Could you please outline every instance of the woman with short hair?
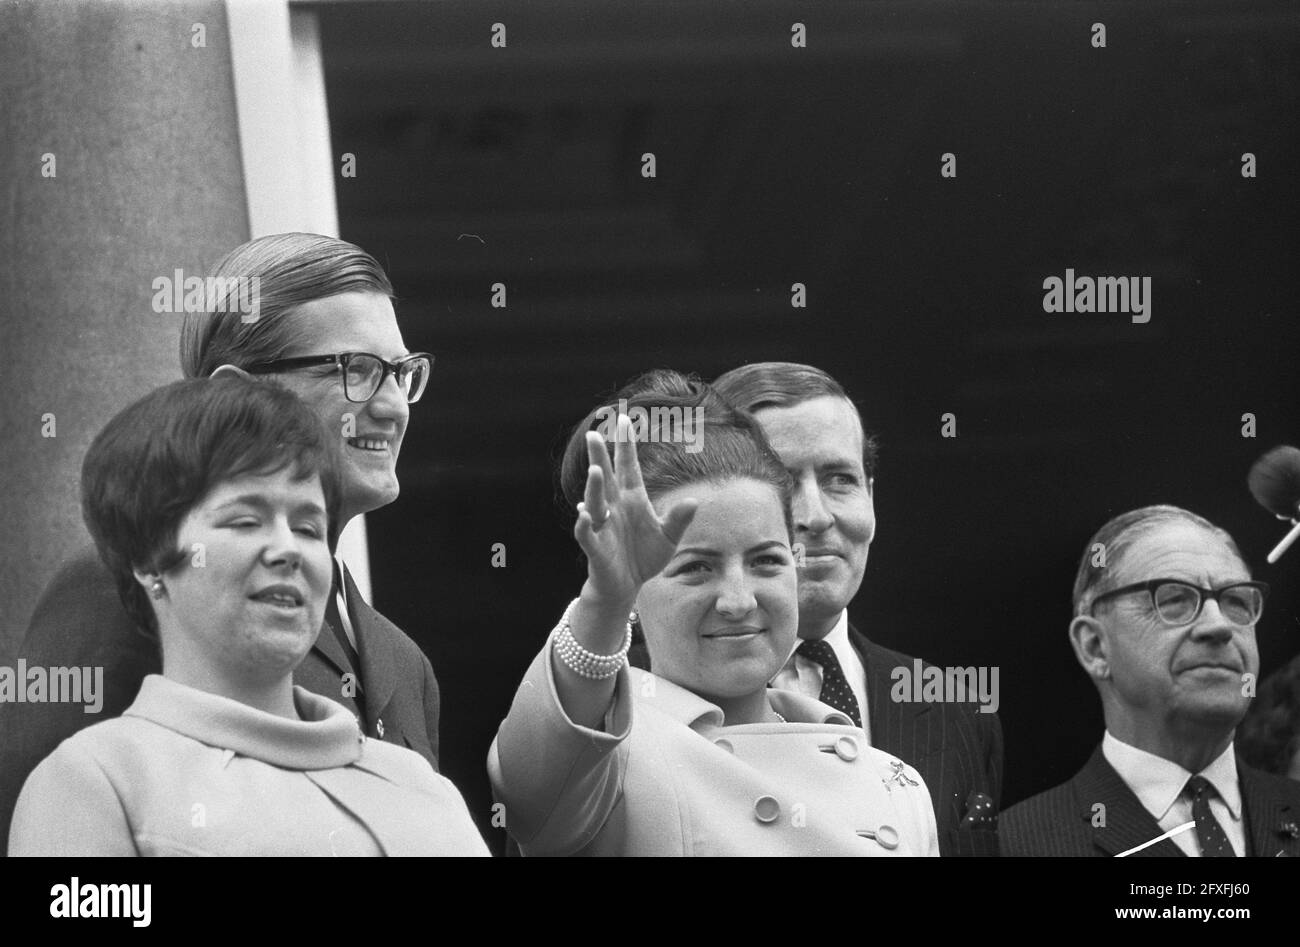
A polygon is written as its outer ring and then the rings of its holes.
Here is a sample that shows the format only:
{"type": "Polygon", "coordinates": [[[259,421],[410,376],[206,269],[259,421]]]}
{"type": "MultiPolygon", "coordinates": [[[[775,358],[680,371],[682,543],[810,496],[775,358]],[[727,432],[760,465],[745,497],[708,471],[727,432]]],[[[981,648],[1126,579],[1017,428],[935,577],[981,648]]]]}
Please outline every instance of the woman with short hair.
{"type": "MultiPolygon", "coordinates": [[[[231,250],[214,269],[203,311],[186,313],[181,329],[180,362],[186,377],[247,373],[274,379],[299,395],[340,443],[340,511],[330,522],[339,533],[350,520],[394,501],[400,493],[397,465],[411,413],[430,377],[433,355],[408,350],[392,305],[393,287],[380,264],[361,248],[337,238],[307,233],[285,233],[258,237],[231,250]]],[[[295,673],[296,683],[344,705],[361,719],[366,735],[419,752],[437,769],[439,757],[440,686],[431,663],[419,644],[366,601],[340,555],[322,633],[295,673]]],[[[156,642],[143,632],[152,612],[129,614],[119,605],[114,581],[88,543],[60,566],[36,605],[17,655],[30,666],[103,668],[102,717],[118,716],[135,698],[145,677],[161,670],[156,642]]],[[[0,734],[6,759],[0,767],[0,852],[5,848],[13,808],[26,777],[60,743],[96,720],[72,704],[0,702],[0,734]]],[[[436,632],[427,621],[421,633],[426,640],[436,632]]]]}
{"type": "Polygon", "coordinates": [[[292,675],[321,632],[332,581],[330,538],[341,500],[336,448],[310,407],[276,384],[234,376],[180,381],[152,392],[113,418],[90,446],[82,470],[83,516],[127,609],[162,645],[162,674],[146,676],[138,695],[122,716],[86,728],[63,742],[27,779],[15,811],[8,848],[11,855],[484,855],[488,853],[458,791],[415,752],[366,737],[346,707],[294,685],[292,675]]]}
{"type": "Polygon", "coordinates": [[[588,580],[530,667],[491,749],[488,769],[509,830],[525,854],[654,855],[938,855],[935,817],[927,789],[915,769],[871,746],[849,718],[810,697],[766,687],[796,646],[798,600],[791,532],[791,480],[752,419],[726,405],[707,385],[661,370],[630,384],[609,403],[590,413],[570,440],[561,472],[573,500],[576,473],[588,459],[574,533],[588,560],[588,580]],[[636,621],[643,628],[654,674],[630,668],[625,659],[636,621]],[[613,464],[605,441],[615,442],[613,464]]]}

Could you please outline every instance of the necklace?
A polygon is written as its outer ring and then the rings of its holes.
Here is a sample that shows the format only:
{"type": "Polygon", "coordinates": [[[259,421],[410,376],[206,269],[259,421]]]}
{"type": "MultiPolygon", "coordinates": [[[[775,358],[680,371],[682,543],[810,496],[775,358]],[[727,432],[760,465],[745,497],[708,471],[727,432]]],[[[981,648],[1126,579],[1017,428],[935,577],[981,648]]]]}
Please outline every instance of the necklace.
{"type": "Polygon", "coordinates": [[[773,712],[781,723],[788,723],[785,717],[780,713],[773,710],[773,712]]]}

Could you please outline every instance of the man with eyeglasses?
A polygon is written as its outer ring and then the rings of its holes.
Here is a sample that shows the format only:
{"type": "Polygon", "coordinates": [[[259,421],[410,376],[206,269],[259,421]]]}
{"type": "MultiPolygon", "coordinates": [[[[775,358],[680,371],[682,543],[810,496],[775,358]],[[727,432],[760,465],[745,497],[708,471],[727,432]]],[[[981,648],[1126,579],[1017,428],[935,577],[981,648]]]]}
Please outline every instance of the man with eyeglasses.
{"type": "Polygon", "coordinates": [[[1106,727],[1102,743],[1072,780],[1010,808],[1001,819],[1002,854],[1029,856],[1176,856],[1211,857],[1300,855],[1300,784],[1250,768],[1235,755],[1232,738],[1249,705],[1260,664],[1254,629],[1263,611],[1268,586],[1253,580],[1231,536],[1196,514],[1174,506],[1150,506],[1117,516],[1104,525],[1087,545],[1074,584],[1074,616],[1068,633],[1076,656],[1100,693],[1106,727]]]}
{"type": "MultiPolygon", "coordinates": [[[[395,318],[390,281],[373,257],[348,242],[317,235],[288,233],[259,238],[234,249],[216,268],[217,285],[238,285],[238,278],[259,278],[260,297],[254,314],[219,299],[208,300],[205,311],[186,314],[180,335],[181,368],[186,377],[204,377],[229,371],[264,376],[296,392],[340,439],[342,501],[337,521],[331,525],[331,545],[350,519],[394,502],[400,490],[395,467],[409,419],[409,405],[421,398],[434,358],[408,350],[395,318]]],[[[19,653],[29,667],[103,667],[103,704],[99,714],[84,713],[82,704],[0,703],[0,853],[4,848],[16,796],[29,772],[63,740],[84,727],[119,714],[133,701],[145,675],[161,672],[159,645],[140,631],[125,612],[112,579],[91,547],[67,562],[52,579],[36,607],[19,653]]],[[[413,640],[365,602],[343,564],[336,558],[334,588],[316,645],[295,672],[294,683],[352,709],[367,735],[416,750],[437,768],[440,691],[430,662],[413,640]]],[[[182,568],[202,568],[202,559],[186,549],[182,568]]],[[[140,331],[160,331],[143,319],[140,331]]]]}

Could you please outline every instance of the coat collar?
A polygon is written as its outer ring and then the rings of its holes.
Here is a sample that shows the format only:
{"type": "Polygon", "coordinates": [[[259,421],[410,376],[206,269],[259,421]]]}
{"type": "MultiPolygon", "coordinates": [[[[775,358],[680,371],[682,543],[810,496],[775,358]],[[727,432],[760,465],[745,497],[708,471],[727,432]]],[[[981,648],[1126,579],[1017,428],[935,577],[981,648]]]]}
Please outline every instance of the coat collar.
{"type": "MultiPolygon", "coordinates": [[[[629,667],[632,683],[631,693],[660,712],[698,732],[714,729],[726,725],[722,708],[684,688],[649,672],[629,667]]],[[[791,691],[769,688],[767,694],[772,707],[790,723],[810,723],[854,726],[847,716],[812,698],[791,691]]]]}
{"type": "MultiPolygon", "coordinates": [[[[1145,809],[1161,821],[1182,796],[1188,780],[1194,775],[1177,763],[1122,741],[1107,730],[1102,740],[1102,754],[1137,797],[1145,809]]],[[[1198,774],[1208,780],[1234,820],[1243,820],[1239,773],[1232,742],[1198,774]]]]}
{"type": "MultiPolygon", "coordinates": [[[[1161,835],[1160,827],[1103,756],[1100,744],[1073,782],[1078,817],[1091,825],[1094,803],[1106,804],[1106,828],[1092,827],[1093,844],[1112,856],[1161,835]]],[[[1248,766],[1238,756],[1236,763],[1251,855],[1267,857],[1280,856],[1300,856],[1300,805],[1284,798],[1270,782],[1270,777],[1248,766]]],[[[1169,838],[1134,854],[1161,856],[1184,856],[1182,850],[1169,838]]]]}
{"type": "MultiPolygon", "coordinates": [[[[1099,744],[1089,760],[1073,779],[1076,810],[1074,815],[1090,827],[1093,844],[1107,854],[1113,856],[1142,844],[1162,834],[1163,830],[1105,758],[1099,744]],[[1104,825],[1093,824],[1100,816],[1104,816],[1104,825]],[[1100,810],[1094,809],[1098,804],[1105,807],[1100,810]]],[[[1146,856],[1184,856],[1182,850],[1170,839],[1166,838],[1136,854],[1146,856]]]]}
{"type": "Polygon", "coordinates": [[[353,621],[359,660],[362,691],[368,719],[372,721],[379,719],[393,698],[397,682],[396,656],[391,643],[401,638],[400,631],[366,602],[345,566],[342,571],[348,605],[353,621]]]}
{"type": "MultiPolygon", "coordinates": [[[[315,642],[313,649],[330,663],[340,675],[347,673],[350,669],[350,662],[327,618],[323,624],[315,642]]],[[[354,630],[360,643],[361,634],[357,627],[354,619],[354,630]]],[[[329,595],[335,596],[336,591],[332,585],[329,595]]]]}
{"type": "MultiPolygon", "coordinates": [[[[396,688],[396,658],[390,643],[400,636],[395,627],[366,602],[350,573],[344,565],[342,572],[346,599],[355,634],[360,668],[359,704],[364,705],[366,719],[373,721],[381,718],[392,699],[396,688]],[[388,626],[389,634],[383,634],[384,626],[388,626]]],[[[350,663],[331,628],[323,627],[313,648],[341,674],[351,671],[350,663]]]]}
{"type": "Polygon", "coordinates": [[[137,698],[123,715],[144,719],[205,744],[289,770],[318,770],[346,766],[360,759],[363,739],[354,718],[345,708],[295,685],[293,689],[295,705],[303,720],[293,721],[248,706],[237,701],[180,684],[160,675],[146,675],[137,698]]]}

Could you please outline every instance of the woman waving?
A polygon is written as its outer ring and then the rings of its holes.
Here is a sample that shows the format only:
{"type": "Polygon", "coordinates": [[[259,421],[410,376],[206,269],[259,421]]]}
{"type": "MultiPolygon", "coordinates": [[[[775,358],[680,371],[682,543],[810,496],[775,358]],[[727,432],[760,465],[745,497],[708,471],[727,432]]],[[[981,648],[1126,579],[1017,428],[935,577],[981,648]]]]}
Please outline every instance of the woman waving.
{"type": "Polygon", "coordinates": [[[811,698],[766,687],[796,645],[797,580],[790,540],[790,479],[750,418],[729,407],[707,386],[671,372],[654,372],[619,393],[627,408],[613,430],[614,459],[592,422],[610,415],[608,406],[594,411],[573,435],[565,468],[589,461],[574,534],[588,559],[588,579],[529,669],[490,752],[489,771],[510,832],[525,854],[659,855],[938,855],[935,822],[928,791],[913,768],[867,744],[864,733],[845,716],[811,698]],[[643,629],[655,673],[630,669],[625,661],[635,619],[643,629]]]}

